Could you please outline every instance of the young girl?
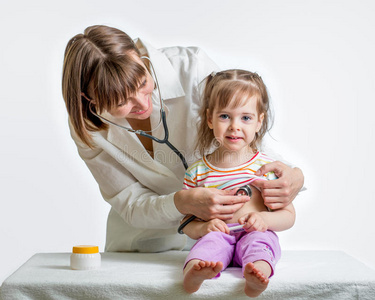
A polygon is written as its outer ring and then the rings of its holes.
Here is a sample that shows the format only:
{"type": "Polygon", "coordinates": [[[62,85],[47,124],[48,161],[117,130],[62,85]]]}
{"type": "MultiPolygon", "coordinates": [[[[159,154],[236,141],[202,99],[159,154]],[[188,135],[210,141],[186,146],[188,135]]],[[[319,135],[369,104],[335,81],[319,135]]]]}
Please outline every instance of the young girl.
{"type": "MultiPolygon", "coordinates": [[[[269,100],[266,88],[260,76],[255,73],[242,70],[228,70],[217,73],[213,73],[207,77],[203,98],[203,106],[200,114],[201,118],[199,129],[198,147],[203,158],[192,165],[186,173],[184,181],[184,189],[199,187],[211,187],[227,190],[249,185],[256,180],[270,180],[273,174],[269,172],[268,176],[259,177],[254,174],[261,166],[275,160],[258,151],[259,146],[269,126],[269,100]],[[215,146],[215,151],[209,151],[215,146]]],[[[213,219],[206,222],[199,219],[194,220],[186,225],[182,231],[190,237],[198,240],[187,257],[184,270],[184,289],[189,293],[193,293],[199,289],[204,280],[219,276],[221,271],[231,263],[235,266],[242,266],[242,271],[246,280],[245,289],[246,296],[255,297],[259,295],[267,288],[269,278],[273,275],[275,266],[280,257],[280,248],[277,235],[273,232],[285,230],[293,226],[295,218],[295,212],[292,204],[275,211],[268,211],[258,190],[253,187],[252,198],[227,221],[213,219]],[[244,232],[231,233],[230,228],[239,224],[243,225],[244,232]]],[[[186,216],[183,222],[190,216],[186,216]]]]}

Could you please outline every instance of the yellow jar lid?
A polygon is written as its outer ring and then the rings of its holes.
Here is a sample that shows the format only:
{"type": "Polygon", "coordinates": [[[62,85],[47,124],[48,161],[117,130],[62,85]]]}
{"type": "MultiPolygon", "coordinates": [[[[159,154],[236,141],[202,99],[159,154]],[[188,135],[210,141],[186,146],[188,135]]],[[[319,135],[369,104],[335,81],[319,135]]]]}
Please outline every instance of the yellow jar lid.
{"type": "Polygon", "coordinates": [[[73,253],[82,254],[92,254],[97,253],[99,252],[99,248],[98,246],[86,245],[78,245],[73,247],[73,253]]]}

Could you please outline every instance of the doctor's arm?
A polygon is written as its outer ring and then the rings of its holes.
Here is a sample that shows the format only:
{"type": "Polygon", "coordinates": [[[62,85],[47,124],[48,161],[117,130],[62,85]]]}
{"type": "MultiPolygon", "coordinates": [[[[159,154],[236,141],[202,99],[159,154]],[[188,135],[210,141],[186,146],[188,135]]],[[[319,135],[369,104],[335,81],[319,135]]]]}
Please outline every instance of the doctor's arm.
{"type": "MultiPolygon", "coordinates": [[[[106,142],[105,138],[101,139],[100,136],[96,139],[97,143],[102,141],[102,146],[92,149],[83,144],[76,135],[72,131],[72,136],[77,146],[79,154],[86,164],[99,186],[100,191],[105,201],[109,203],[114,210],[120,215],[123,220],[132,226],[138,228],[164,229],[174,227],[178,227],[179,221],[184,217],[176,208],[174,202],[174,193],[164,195],[160,195],[148,188],[138,180],[121,164],[121,160],[113,159],[119,155],[118,149],[106,142]]],[[[99,135],[99,133],[94,134],[99,135]]]]}

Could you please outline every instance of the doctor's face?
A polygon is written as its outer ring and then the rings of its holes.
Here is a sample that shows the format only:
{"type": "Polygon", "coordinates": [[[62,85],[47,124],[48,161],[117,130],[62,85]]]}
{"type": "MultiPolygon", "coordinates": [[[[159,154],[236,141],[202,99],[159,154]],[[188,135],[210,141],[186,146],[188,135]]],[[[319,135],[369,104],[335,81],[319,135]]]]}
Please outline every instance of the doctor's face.
{"type": "MultiPolygon", "coordinates": [[[[146,75],[141,79],[141,83],[138,88],[137,92],[131,95],[126,99],[118,104],[116,108],[112,109],[109,112],[111,115],[117,118],[135,119],[140,120],[144,120],[150,117],[153,108],[152,101],[152,93],[154,89],[155,84],[153,78],[147,70],[146,75]]],[[[144,66],[144,64],[138,56],[134,56],[135,60],[138,60],[140,64],[144,66]]]]}

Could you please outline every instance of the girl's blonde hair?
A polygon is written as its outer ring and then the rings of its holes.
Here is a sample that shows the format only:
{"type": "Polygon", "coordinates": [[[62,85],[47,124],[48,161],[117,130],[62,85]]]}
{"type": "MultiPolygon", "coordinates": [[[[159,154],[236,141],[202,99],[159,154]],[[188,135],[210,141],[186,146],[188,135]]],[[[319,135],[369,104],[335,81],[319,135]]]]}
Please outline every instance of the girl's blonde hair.
{"type": "Polygon", "coordinates": [[[69,41],[65,50],[62,81],[62,92],[71,123],[79,138],[88,146],[93,147],[90,132],[104,130],[109,127],[92,113],[89,106],[91,101],[91,109],[96,113],[100,113],[105,110],[109,111],[128,98],[128,96],[136,92],[146,72],[145,68],[134,59],[134,55],[140,57],[140,53],[132,39],[125,33],[115,28],[97,25],[86,28],[83,34],[78,34],[69,41]]]}
{"type": "Polygon", "coordinates": [[[201,155],[206,155],[212,149],[215,138],[212,130],[208,126],[208,113],[212,118],[212,114],[215,108],[222,109],[229,106],[238,107],[244,105],[244,102],[253,96],[257,96],[257,110],[258,116],[264,113],[264,117],[261,129],[257,132],[253,141],[251,142],[250,147],[255,151],[258,149],[265,134],[271,128],[271,115],[269,99],[267,89],[261,77],[256,73],[238,69],[221,71],[217,73],[213,73],[204,80],[205,86],[203,94],[203,103],[200,112],[200,121],[198,125],[198,139],[196,148],[201,155]]]}

